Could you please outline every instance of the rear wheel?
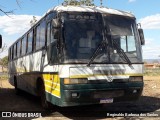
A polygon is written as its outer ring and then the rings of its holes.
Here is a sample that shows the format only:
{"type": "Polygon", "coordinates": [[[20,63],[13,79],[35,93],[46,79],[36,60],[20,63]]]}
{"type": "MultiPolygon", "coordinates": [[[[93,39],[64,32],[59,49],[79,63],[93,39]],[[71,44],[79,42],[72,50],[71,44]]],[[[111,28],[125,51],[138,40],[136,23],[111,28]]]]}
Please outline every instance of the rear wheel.
{"type": "Polygon", "coordinates": [[[45,90],[44,81],[43,83],[41,79],[41,82],[39,84],[39,93],[41,101],[41,104],[44,109],[50,109],[51,108],[51,104],[47,101],[46,96],[45,90]]]}
{"type": "Polygon", "coordinates": [[[15,92],[18,96],[20,93],[20,89],[18,87],[17,80],[15,76],[14,78],[14,82],[15,92]]]}

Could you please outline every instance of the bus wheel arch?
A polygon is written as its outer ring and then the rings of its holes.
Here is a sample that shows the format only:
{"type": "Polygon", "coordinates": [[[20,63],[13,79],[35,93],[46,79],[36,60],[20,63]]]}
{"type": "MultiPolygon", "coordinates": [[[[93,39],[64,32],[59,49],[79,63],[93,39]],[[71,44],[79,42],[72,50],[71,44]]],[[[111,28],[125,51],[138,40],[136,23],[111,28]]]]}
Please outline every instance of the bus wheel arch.
{"type": "Polygon", "coordinates": [[[44,80],[41,78],[37,78],[37,83],[36,81],[37,87],[37,91],[38,95],[40,98],[42,107],[45,109],[50,109],[50,105],[51,106],[49,102],[47,101],[46,96],[45,89],[44,80]]]}
{"type": "Polygon", "coordinates": [[[38,77],[40,78],[37,78],[36,83],[37,95],[40,96],[40,85],[45,83],[43,82],[42,78],[38,77]]]}

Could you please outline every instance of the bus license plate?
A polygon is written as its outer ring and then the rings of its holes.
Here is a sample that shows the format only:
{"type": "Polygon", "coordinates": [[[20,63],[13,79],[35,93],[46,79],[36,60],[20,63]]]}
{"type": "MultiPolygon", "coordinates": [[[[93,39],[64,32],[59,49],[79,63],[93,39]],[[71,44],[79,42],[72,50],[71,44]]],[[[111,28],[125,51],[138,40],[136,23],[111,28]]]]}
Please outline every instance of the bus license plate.
{"type": "Polygon", "coordinates": [[[100,103],[113,103],[113,98],[108,98],[110,99],[102,99],[101,98],[100,103]]]}

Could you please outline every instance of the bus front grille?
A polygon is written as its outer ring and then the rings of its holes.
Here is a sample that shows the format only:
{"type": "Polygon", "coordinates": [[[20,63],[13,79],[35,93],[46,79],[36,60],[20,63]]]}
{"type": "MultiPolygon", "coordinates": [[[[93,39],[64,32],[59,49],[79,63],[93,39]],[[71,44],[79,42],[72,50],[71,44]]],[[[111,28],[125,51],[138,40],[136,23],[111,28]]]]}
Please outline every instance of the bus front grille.
{"type": "Polygon", "coordinates": [[[112,98],[124,96],[124,91],[122,90],[118,90],[114,91],[98,91],[94,92],[94,93],[93,97],[96,98],[112,98]]]}
{"type": "MultiPolygon", "coordinates": [[[[110,83],[112,83],[107,81],[108,80],[89,80],[88,83],[91,84],[99,84],[110,83]]],[[[129,82],[129,79],[113,79],[113,81],[111,82],[115,83],[124,83],[129,82]]]]}

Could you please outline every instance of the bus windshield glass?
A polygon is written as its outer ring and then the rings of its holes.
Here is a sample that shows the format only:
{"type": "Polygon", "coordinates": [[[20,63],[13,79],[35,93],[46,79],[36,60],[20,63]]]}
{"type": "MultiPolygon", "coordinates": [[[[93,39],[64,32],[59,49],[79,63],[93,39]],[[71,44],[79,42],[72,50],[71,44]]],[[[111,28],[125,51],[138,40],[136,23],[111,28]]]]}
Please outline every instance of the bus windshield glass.
{"type": "Polygon", "coordinates": [[[135,18],[131,18],[122,16],[114,15],[104,15],[104,22],[107,33],[108,39],[109,37],[111,44],[112,42],[112,46],[110,49],[110,59],[112,63],[116,62],[120,62],[125,63],[127,62],[120,52],[120,50],[127,56],[129,60],[133,63],[141,62],[141,54],[140,45],[137,33],[137,30],[135,22],[135,18]]]}
{"type": "Polygon", "coordinates": [[[86,63],[90,62],[91,64],[94,63],[127,63],[129,64],[134,63],[138,63],[142,62],[142,57],[140,44],[136,25],[135,18],[125,17],[126,16],[112,15],[103,15],[96,13],[63,13],[62,15],[61,13],[62,27],[63,25],[62,30],[64,45],[63,47],[64,51],[64,62],[69,63],[86,63]],[[92,62],[91,63],[91,59],[97,49],[102,42],[102,41],[106,41],[106,45],[99,49],[98,54],[95,55],[92,62]],[[102,19],[103,16],[103,21],[102,19]]]}
{"type": "MultiPolygon", "coordinates": [[[[102,21],[100,17],[97,14],[93,13],[79,13],[77,14],[64,14],[62,17],[64,26],[64,30],[65,52],[65,60],[69,62],[80,62],[87,63],[90,59],[92,55],[99,45],[103,39],[102,30],[102,21]]],[[[94,62],[98,62],[98,58],[97,60],[96,58],[94,62]]]]}

